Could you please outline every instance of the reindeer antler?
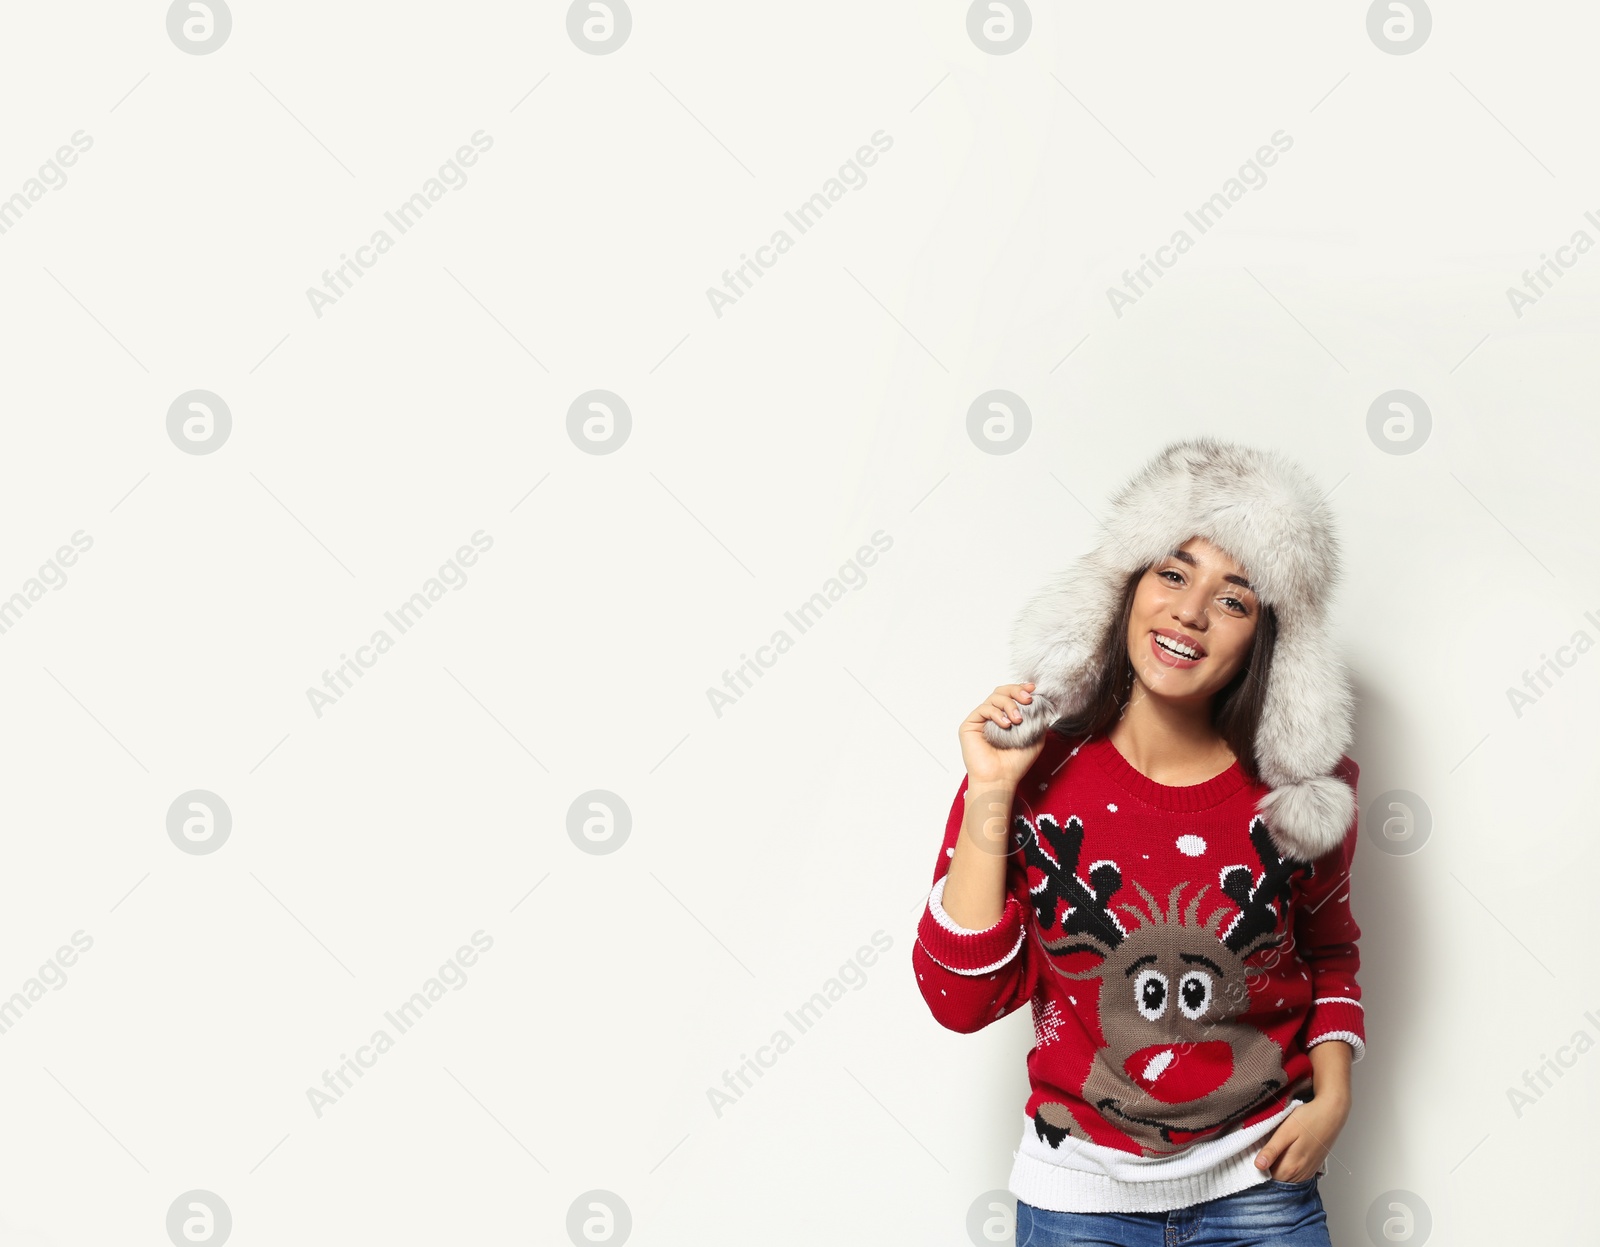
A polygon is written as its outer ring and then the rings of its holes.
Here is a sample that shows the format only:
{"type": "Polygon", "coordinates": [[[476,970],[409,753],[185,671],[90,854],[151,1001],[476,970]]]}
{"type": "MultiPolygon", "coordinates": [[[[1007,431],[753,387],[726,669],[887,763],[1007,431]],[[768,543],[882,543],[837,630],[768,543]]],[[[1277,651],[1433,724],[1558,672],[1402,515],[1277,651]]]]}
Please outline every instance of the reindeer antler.
{"type": "Polygon", "coordinates": [[[1082,820],[1070,815],[1063,829],[1049,813],[1038,816],[1036,829],[1019,813],[1012,824],[1022,844],[1025,861],[1043,874],[1043,883],[1029,890],[1040,928],[1046,930],[1056,925],[1058,904],[1063,898],[1071,906],[1061,929],[1064,935],[1087,934],[1105,946],[1098,951],[1117,947],[1127,934],[1107,904],[1122,885],[1121,870],[1111,861],[1100,861],[1089,870],[1089,887],[1076,875],[1085,831],[1082,820]]]}
{"type": "Polygon", "coordinates": [[[1243,865],[1230,866],[1222,872],[1221,889],[1239,908],[1239,912],[1228,925],[1220,939],[1226,948],[1242,956],[1282,941],[1262,938],[1273,933],[1296,873],[1308,879],[1315,873],[1312,864],[1280,857],[1263,819],[1257,814],[1250,824],[1250,840],[1264,869],[1260,882],[1256,883],[1250,869],[1243,865]],[[1274,901],[1279,902],[1276,912],[1271,906],[1274,901]]]}

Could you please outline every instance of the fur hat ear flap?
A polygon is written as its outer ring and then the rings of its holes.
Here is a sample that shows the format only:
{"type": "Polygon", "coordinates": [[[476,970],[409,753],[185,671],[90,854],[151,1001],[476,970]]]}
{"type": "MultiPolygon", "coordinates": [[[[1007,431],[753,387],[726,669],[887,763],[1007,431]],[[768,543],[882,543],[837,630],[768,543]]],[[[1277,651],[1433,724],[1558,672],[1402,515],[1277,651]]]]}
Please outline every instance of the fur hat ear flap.
{"type": "Polygon", "coordinates": [[[1352,741],[1354,698],[1348,676],[1319,621],[1291,613],[1280,619],[1255,746],[1262,781],[1273,790],[1258,804],[1278,845],[1292,856],[1310,861],[1341,843],[1354,814],[1354,795],[1344,781],[1330,775],[1352,741]]]}
{"type": "Polygon", "coordinates": [[[986,721],[984,736],[996,748],[1028,748],[1057,719],[1086,709],[1102,677],[1100,652],[1118,614],[1129,578],[1196,535],[1228,551],[1246,567],[1260,601],[1273,608],[1278,627],[1270,668],[1263,676],[1267,683],[1253,748],[1261,782],[1271,790],[1258,804],[1276,843],[1287,856],[1313,860],[1340,844],[1354,817],[1354,791],[1333,773],[1352,738],[1354,695],[1325,627],[1326,600],[1339,575],[1339,548],[1329,507],[1315,478],[1282,455],[1203,436],[1170,444],[1116,493],[1099,542],[1025,604],[1011,633],[1013,666],[1020,680],[1036,684],[1031,701],[1021,707],[1023,722],[1006,729],[986,721]]]}

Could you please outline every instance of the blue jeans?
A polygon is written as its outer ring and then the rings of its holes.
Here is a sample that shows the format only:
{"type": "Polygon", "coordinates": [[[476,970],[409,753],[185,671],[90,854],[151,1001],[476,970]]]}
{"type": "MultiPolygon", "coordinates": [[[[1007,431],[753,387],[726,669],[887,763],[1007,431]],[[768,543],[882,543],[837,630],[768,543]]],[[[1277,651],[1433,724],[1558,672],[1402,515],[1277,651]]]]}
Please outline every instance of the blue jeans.
{"type": "Polygon", "coordinates": [[[1015,1247],[1332,1247],[1315,1176],[1304,1183],[1289,1183],[1271,1179],[1236,1193],[1167,1212],[1079,1213],[1043,1210],[1017,1201],[1015,1247]]]}

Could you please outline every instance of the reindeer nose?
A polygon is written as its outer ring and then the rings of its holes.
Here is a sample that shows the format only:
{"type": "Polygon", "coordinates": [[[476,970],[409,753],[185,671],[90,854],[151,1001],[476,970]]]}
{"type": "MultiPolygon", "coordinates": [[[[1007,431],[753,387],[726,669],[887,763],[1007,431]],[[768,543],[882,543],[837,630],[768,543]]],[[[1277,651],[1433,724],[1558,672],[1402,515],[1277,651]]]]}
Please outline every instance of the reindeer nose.
{"type": "Polygon", "coordinates": [[[1224,1085],[1232,1076],[1234,1067],[1232,1046],[1224,1041],[1208,1041],[1194,1044],[1156,1045],[1140,1049],[1127,1058],[1123,1068],[1128,1077],[1153,1098],[1164,1103],[1177,1103],[1198,1099],[1224,1085]]]}

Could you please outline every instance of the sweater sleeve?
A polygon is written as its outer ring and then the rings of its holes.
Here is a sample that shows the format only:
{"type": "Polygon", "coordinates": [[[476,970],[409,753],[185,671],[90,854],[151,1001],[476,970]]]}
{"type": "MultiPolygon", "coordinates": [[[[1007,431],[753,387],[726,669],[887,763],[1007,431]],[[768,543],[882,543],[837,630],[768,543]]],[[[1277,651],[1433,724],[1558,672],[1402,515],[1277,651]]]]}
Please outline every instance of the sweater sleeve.
{"type": "MultiPolygon", "coordinates": [[[[1358,813],[1340,845],[1315,861],[1315,875],[1301,896],[1296,918],[1296,938],[1302,959],[1307,963],[1312,980],[1313,1002],[1302,1035],[1306,1049],[1329,1039],[1339,1039],[1351,1044],[1356,1062],[1365,1054],[1364,1012],[1358,983],[1360,931],[1350,910],[1351,866],[1358,836],[1358,813]]],[[[1356,791],[1358,768],[1353,760],[1345,756],[1335,772],[1356,791]]]]}
{"type": "Polygon", "coordinates": [[[964,777],[952,806],[935,868],[932,889],[921,913],[912,958],[919,988],[935,1019],[946,1028],[961,1033],[976,1032],[1017,1007],[1032,996],[1032,959],[1028,950],[1025,919],[1028,896],[1025,870],[1014,853],[1008,863],[1004,910],[995,924],[980,932],[961,927],[946,914],[941,903],[945,879],[962,828],[968,779],[964,777]]]}

